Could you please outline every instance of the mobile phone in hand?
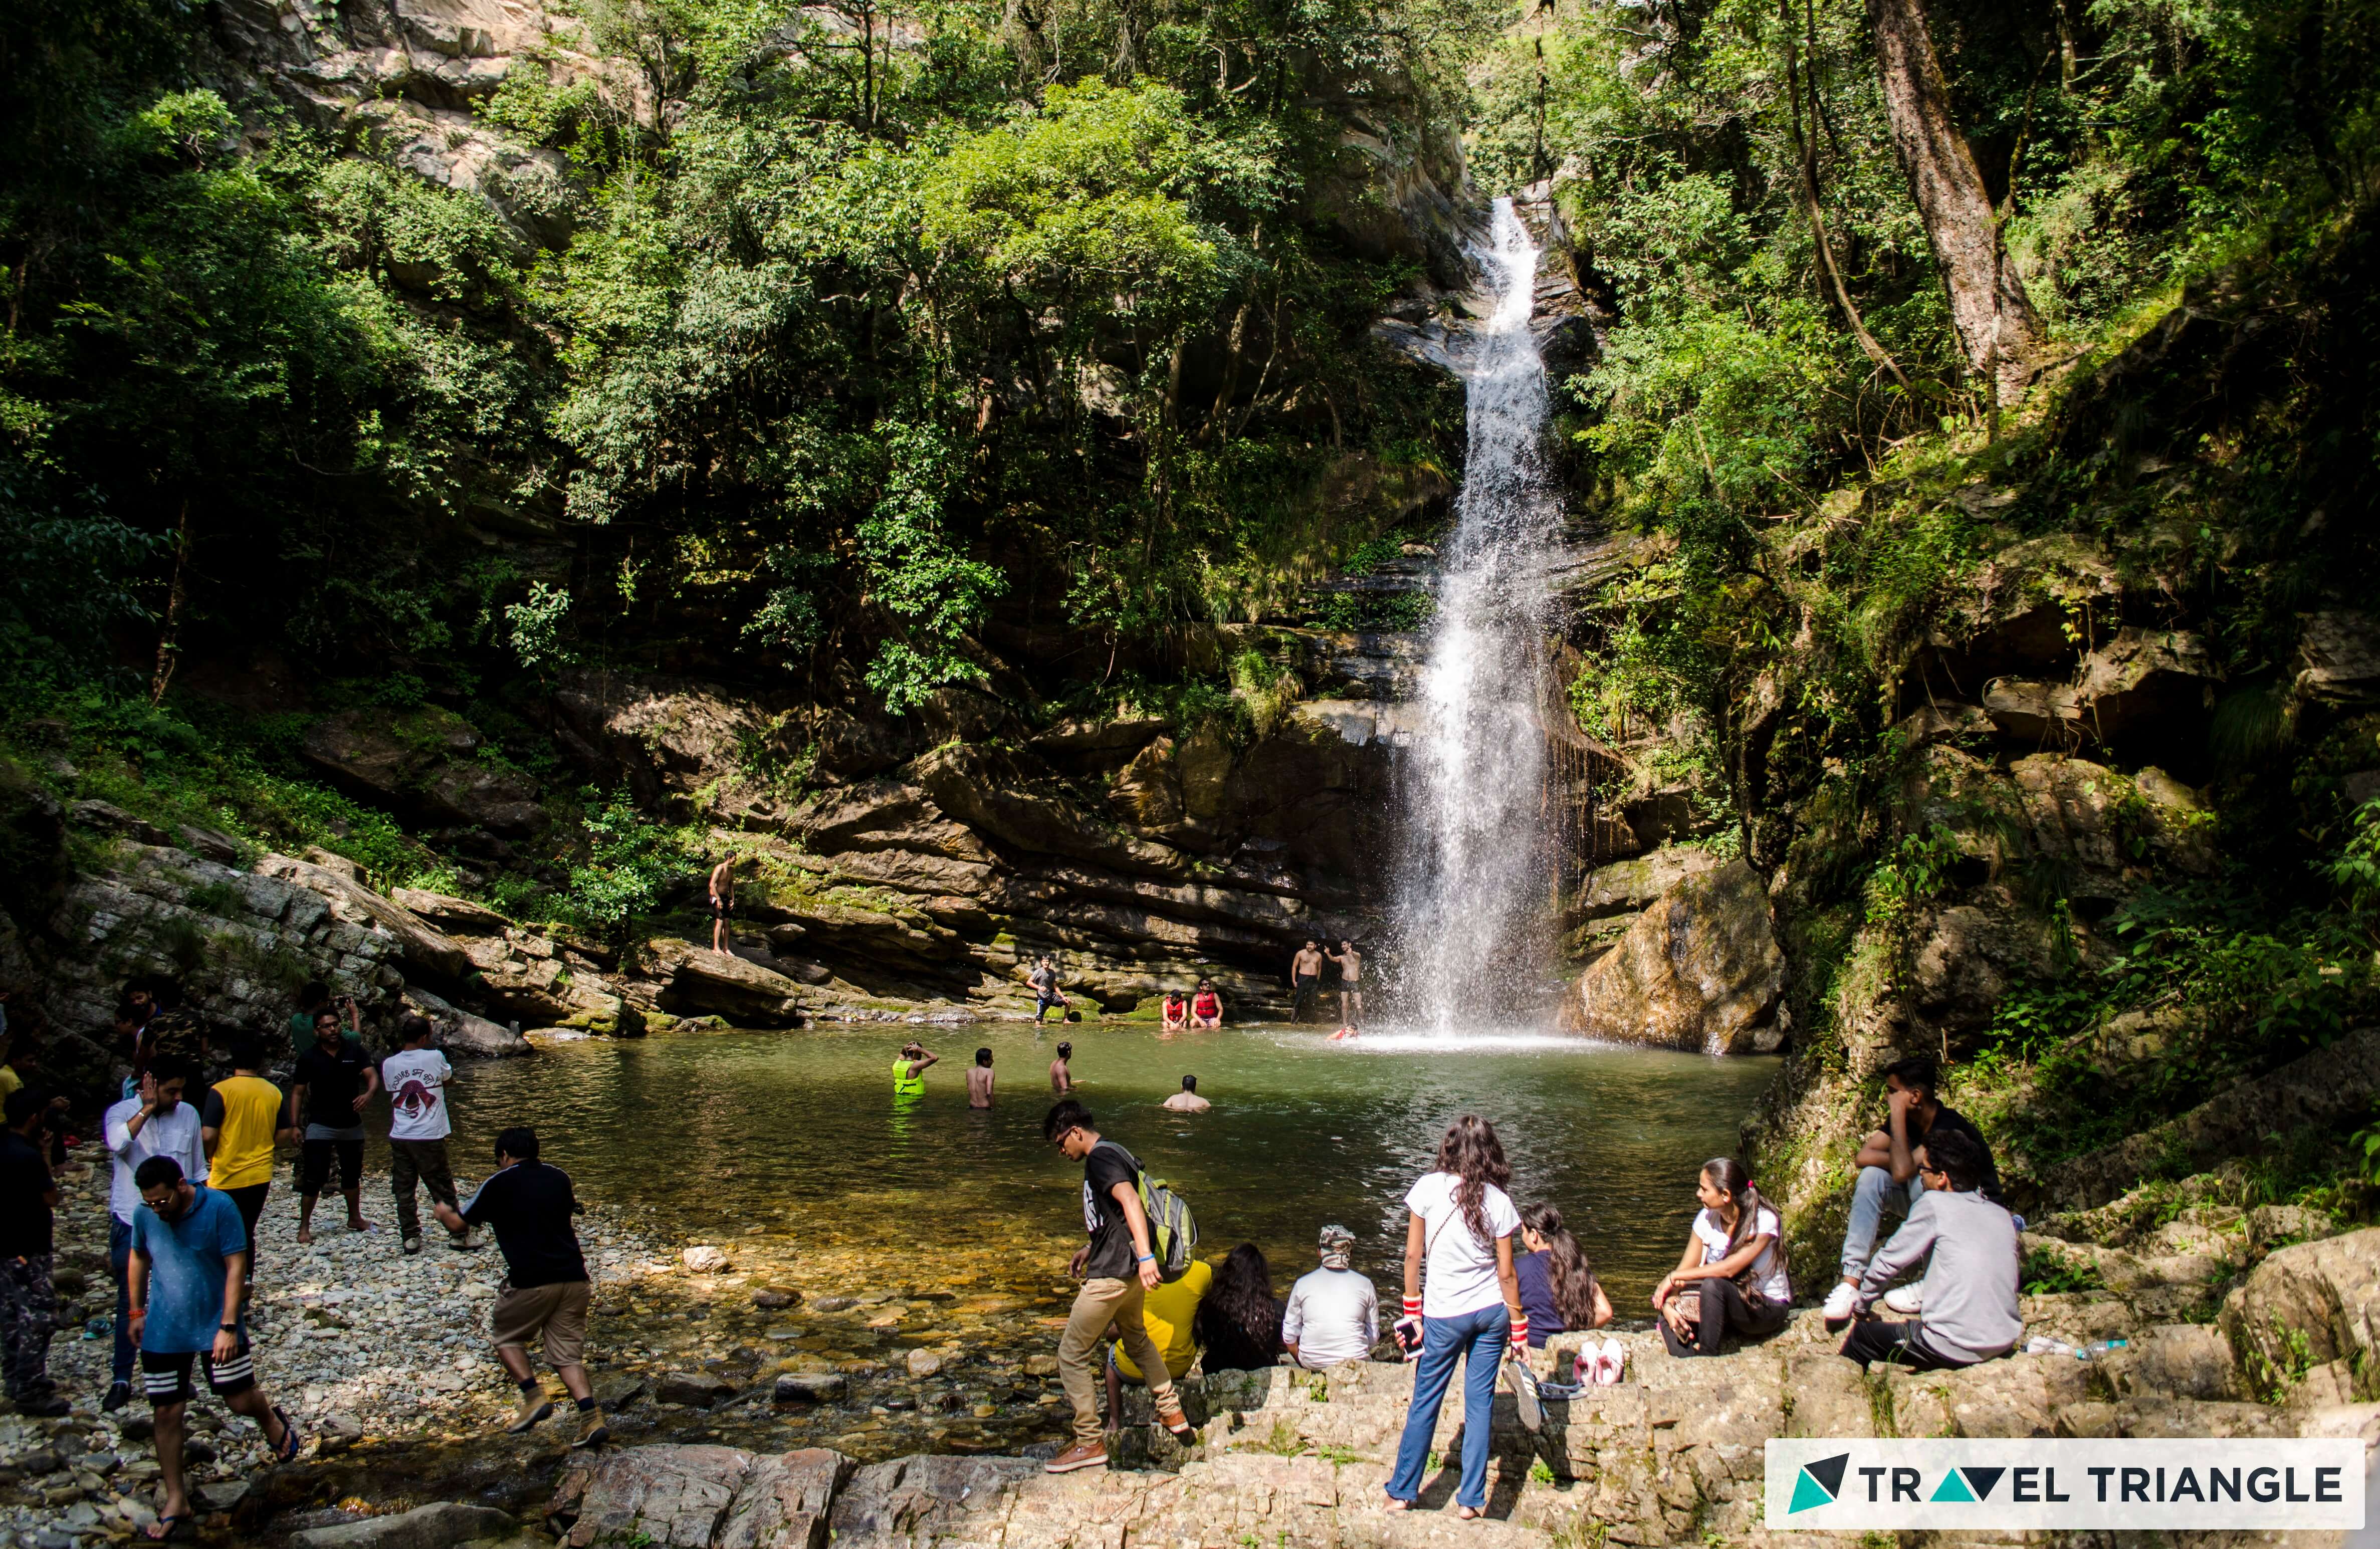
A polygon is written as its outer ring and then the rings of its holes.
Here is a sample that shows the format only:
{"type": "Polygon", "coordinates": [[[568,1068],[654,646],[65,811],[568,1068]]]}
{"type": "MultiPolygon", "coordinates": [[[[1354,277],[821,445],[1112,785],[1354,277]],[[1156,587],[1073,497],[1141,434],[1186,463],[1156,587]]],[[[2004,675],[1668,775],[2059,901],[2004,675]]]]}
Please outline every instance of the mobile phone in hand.
{"type": "Polygon", "coordinates": [[[1392,1325],[1392,1333],[1404,1356],[1405,1361],[1411,1362],[1419,1360],[1424,1341],[1422,1320],[1415,1318],[1402,1318],[1392,1325]]]}

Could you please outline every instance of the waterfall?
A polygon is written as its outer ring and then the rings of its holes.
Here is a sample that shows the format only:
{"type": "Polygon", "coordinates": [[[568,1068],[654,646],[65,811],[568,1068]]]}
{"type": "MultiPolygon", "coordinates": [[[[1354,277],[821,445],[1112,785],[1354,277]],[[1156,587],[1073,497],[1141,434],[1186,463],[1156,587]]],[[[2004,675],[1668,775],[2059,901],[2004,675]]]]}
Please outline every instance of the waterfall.
{"type": "Polygon", "coordinates": [[[1475,326],[1460,364],[1466,386],[1468,453],[1453,531],[1442,548],[1437,613],[1423,671],[1408,767],[1410,841],[1399,905],[1402,997],[1422,1026],[1449,1032],[1460,1022],[1508,1016],[1534,1003],[1547,949],[1548,852],[1539,684],[1548,598],[1548,571],[1560,514],[1544,474],[1541,445],[1550,408],[1543,367],[1529,324],[1538,253],[1509,198],[1495,200],[1489,247],[1473,249],[1496,304],[1492,316],[1475,326]]]}

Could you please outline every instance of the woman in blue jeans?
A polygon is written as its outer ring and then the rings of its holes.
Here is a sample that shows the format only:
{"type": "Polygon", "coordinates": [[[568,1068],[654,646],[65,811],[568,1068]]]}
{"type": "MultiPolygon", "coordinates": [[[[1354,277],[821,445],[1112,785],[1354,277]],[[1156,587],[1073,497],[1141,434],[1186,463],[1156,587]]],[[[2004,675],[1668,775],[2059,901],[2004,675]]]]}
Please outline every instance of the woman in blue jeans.
{"type": "Polygon", "coordinates": [[[1426,1460],[1446,1390],[1458,1357],[1465,1365],[1458,1517],[1474,1519],[1484,1513],[1491,1413],[1497,1375],[1507,1348],[1526,1349],[1528,1321],[1521,1304],[1511,1244],[1520,1218],[1505,1190],[1512,1173],[1492,1124],[1467,1114],[1450,1127],[1441,1143],[1435,1168],[1410,1190],[1402,1313],[1396,1331],[1410,1358],[1417,1341],[1419,1350],[1413,1398],[1388,1491],[1388,1510],[1408,1509],[1419,1495],[1426,1460]]]}

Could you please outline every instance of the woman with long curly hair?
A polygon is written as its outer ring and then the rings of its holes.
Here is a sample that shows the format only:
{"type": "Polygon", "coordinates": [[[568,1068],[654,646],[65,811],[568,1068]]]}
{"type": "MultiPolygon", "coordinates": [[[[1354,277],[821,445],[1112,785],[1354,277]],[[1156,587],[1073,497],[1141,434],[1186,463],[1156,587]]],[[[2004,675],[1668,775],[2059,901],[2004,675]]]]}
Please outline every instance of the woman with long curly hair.
{"type": "Polygon", "coordinates": [[[1559,1208],[1547,1202],[1535,1204],[1522,1214],[1522,1238],[1529,1252],[1514,1261],[1522,1305],[1529,1319],[1528,1345],[1539,1349],[1552,1334],[1601,1327],[1611,1320],[1614,1312],[1580,1244],[1566,1226],[1559,1208]]]}
{"type": "Polygon", "coordinates": [[[1216,1273],[1213,1285],[1198,1306],[1193,1329],[1204,1349],[1203,1364],[1206,1371],[1270,1369],[1282,1352],[1282,1303],[1273,1296],[1268,1262],[1256,1244],[1244,1242],[1230,1252],[1216,1273]]]}
{"type": "Polygon", "coordinates": [[[1763,1339],[1779,1332],[1789,1319],[1792,1297],[1781,1240],[1781,1216],[1772,1202],[1763,1198],[1743,1166],[1731,1157],[1717,1157],[1704,1164],[1696,1194],[1704,1208],[1695,1217],[1681,1264],[1657,1286],[1653,1298],[1665,1343],[1672,1356],[1717,1355],[1730,1330],[1751,1339],[1763,1339]]]}
{"type": "Polygon", "coordinates": [[[1528,1340],[1528,1319],[1521,1305],[1511,1240],[1521,1221],[1506,1192],[1512,1172],[1492,1124],[1466,1114],[1451,1125],[1441,1142],[1435,1167],[1409,1190],[1403,1304],[1397,1332],[1412,1361],[1419,1345],[1414,1393],[1387,1493],[1387,1509],[1407,1510],[1417,1497],[1438,1416],[1457,1360],[1464,1361],[1464,1413],[1456,1511],[1464,1519],[1479,1518],[1486,1508],[1490,1411],[1498,1373],[1508,1348],[1528,1340]]]}

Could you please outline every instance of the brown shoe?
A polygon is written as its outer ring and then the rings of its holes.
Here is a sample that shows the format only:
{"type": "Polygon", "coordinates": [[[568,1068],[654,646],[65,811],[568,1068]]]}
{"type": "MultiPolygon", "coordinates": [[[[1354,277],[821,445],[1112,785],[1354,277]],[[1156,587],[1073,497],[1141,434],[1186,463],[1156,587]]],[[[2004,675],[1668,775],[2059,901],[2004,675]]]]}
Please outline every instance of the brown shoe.
{"type": "Polygon", "coordinates": [[[1108,1455],[1102,1443],[1096,1441],[1077,1442],[1045,1464],[1045,1472],[1055,1474],[1107,1466],[1108,1455]]]}
{"type": "Polygon", "coordinates": [[[1178,1398],[1170,1398],[1155,1405],[1155,1413],[1158,1421],[1178,1443],[1186,1446],[1195,1444],[1198,1438],[1198,1433],[1189,1422],[1178,1398]]]}
{"type": "Polygon", "coordinates": [[[554,1410],[554,1405],[539,1391],[522,1395],[514,1421],[506,1427],[509,1434],[524,1434],[540,1422],[551,1417],[554,1410]]]}

